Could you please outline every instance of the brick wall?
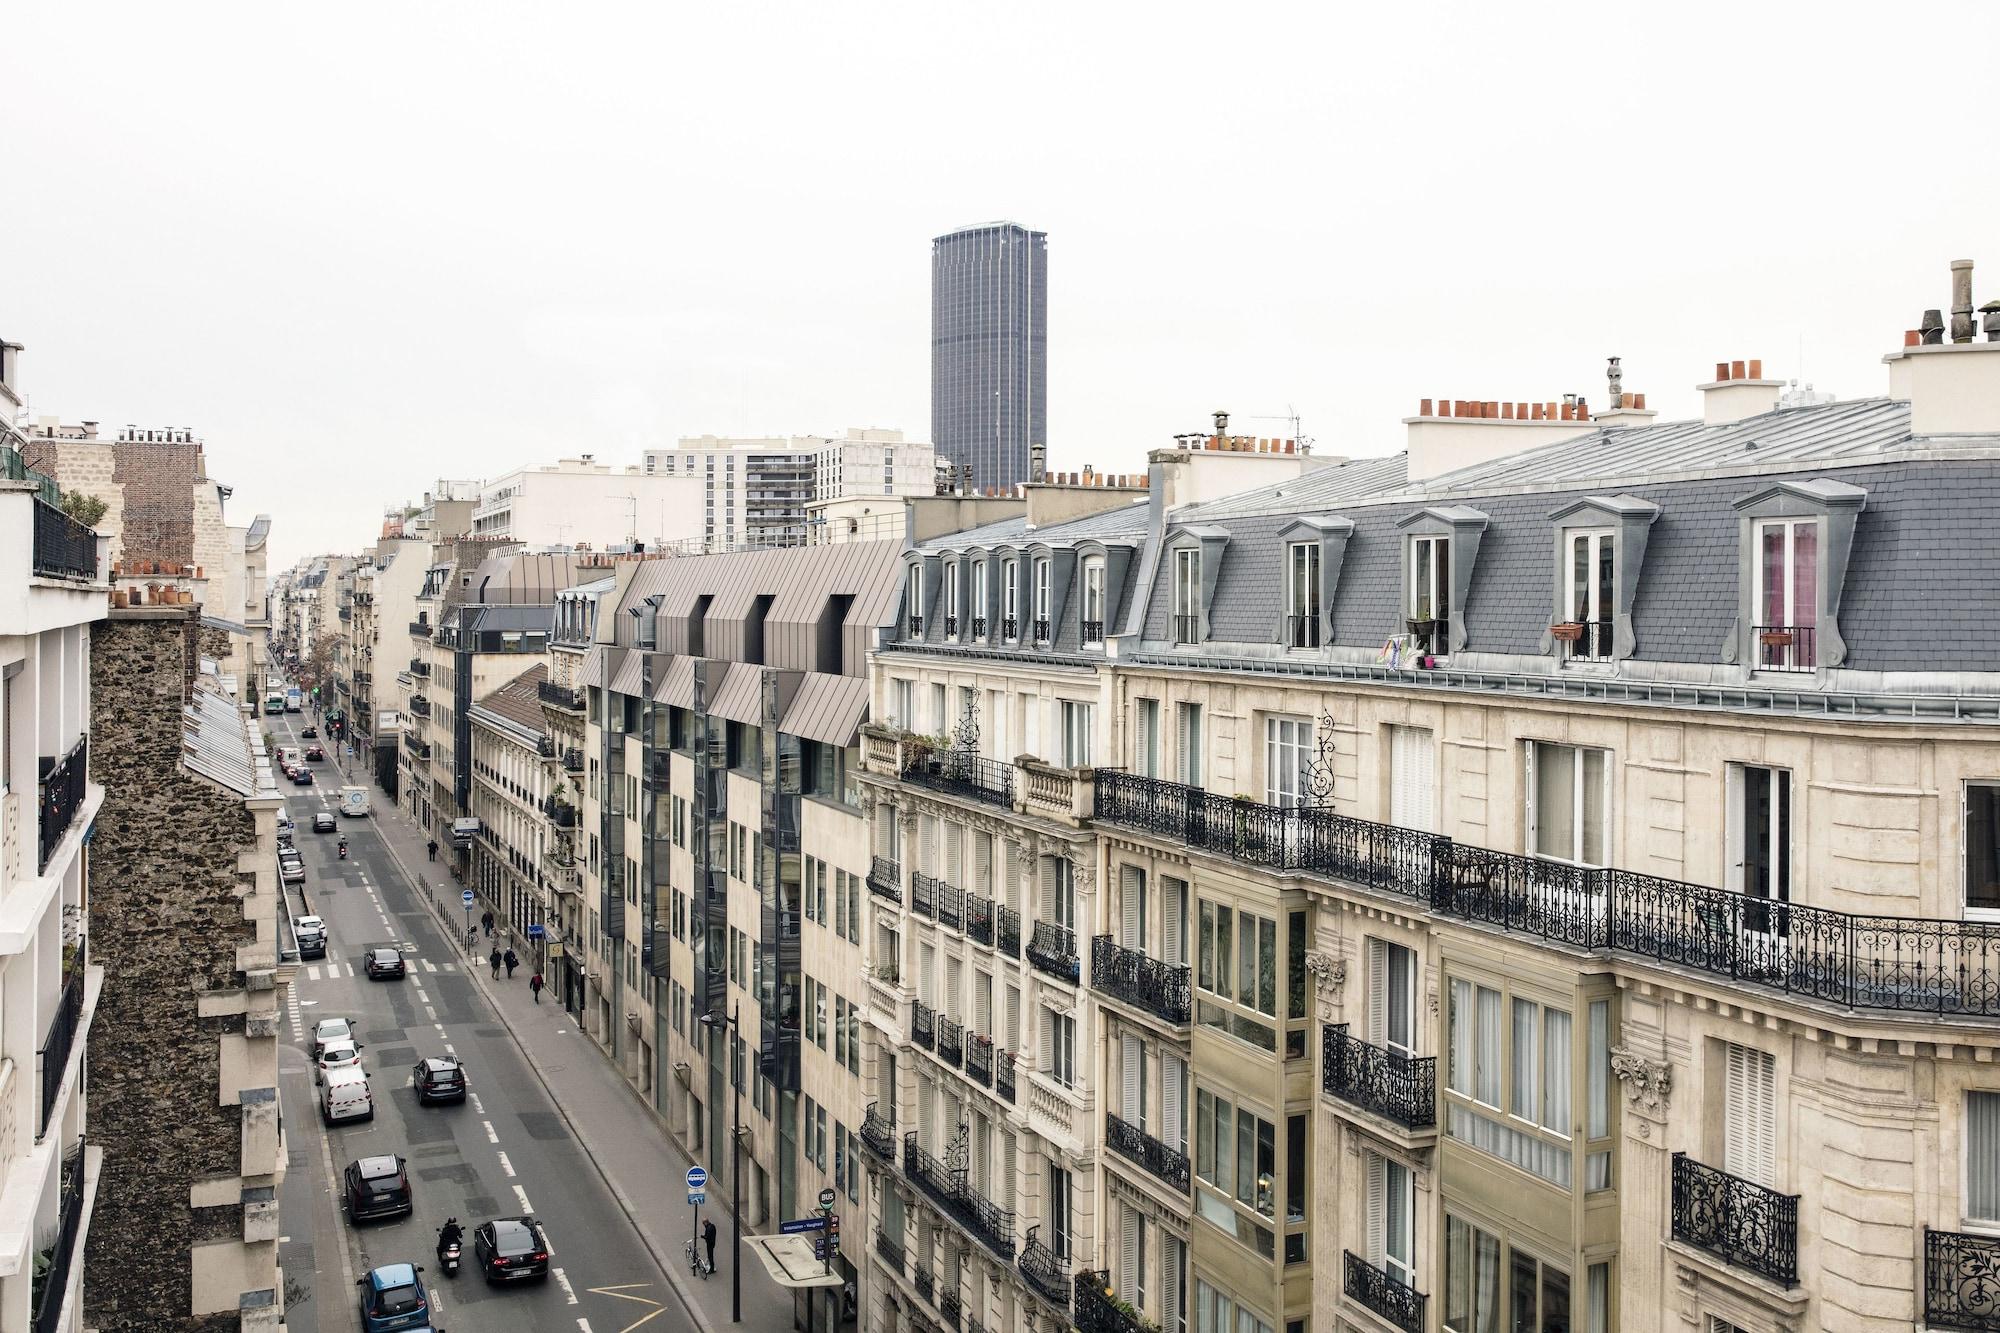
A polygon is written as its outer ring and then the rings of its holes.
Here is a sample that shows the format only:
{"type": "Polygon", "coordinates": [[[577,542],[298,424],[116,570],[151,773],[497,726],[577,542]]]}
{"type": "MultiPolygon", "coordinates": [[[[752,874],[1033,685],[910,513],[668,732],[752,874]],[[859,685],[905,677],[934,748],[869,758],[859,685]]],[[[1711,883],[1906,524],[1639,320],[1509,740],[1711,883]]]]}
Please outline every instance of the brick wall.
{"type": "Polygon", "coordinates": [[[193,616],[112,618],[92,626],[92,741],[111,775],[92,843],[91,937],[93,957],[106,968],[100,1020],[91,1034],[91,1136],[106,1154],[87,1250],[86,1322],[107,1333],[216,1333],[241,1327],[235,1314],[193,1318],[189,1247],[219,1230],[241,1235],[240,1208],[194,1210],[189,1190],[196,1180],[240,1174],[241,1108],[218,1105],[220,1034],[243,1029],[243,1017],[197,1018],[198,994],[243,986],[235,950],[255,939],[255,926],[243,920],[238,855],[256,839],[253,818],[240,797],[191,776],[180,766],[181,712],[199,641],[193,616]]]}

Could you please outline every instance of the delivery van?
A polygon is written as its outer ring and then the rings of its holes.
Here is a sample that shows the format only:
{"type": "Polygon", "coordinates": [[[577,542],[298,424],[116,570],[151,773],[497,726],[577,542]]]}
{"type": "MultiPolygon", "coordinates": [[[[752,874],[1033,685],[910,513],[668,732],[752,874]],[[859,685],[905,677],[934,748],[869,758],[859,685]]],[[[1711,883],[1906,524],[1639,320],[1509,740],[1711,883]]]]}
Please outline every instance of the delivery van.
{"type": "Polygon", "coordinates": [[[364,785],[348,785],[341,788],[340,799],[340,814],[352,817],[364,817],[369,814],[370,806],[368,788],[364,785]]]}
{"type": "Polygon", "coordinates": [[[372,1120],[375,1113],[367,1074],[358,1066],[351,1065],[328,1069],[325,1074],[321,1095],[321,1107],[324,1122],[329,1125],[349,1119],[372,1120]]]}

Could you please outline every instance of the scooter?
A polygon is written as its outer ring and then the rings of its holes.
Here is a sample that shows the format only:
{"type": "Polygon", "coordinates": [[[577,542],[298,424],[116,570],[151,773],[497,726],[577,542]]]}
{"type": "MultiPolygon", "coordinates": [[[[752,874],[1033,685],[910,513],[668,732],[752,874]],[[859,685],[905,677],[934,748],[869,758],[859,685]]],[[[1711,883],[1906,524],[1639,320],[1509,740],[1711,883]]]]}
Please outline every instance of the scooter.
{"type": "Polygon", "coordinates": [[[348,851],[347,841],[343,839],[338,843],[338,858],[343,861],[347,859],[348,851]]]}
{"type": "MultiPolygon", "coordinates": [[[[441,1230],[437,1253],[438,1261],[443,1272],[449,1277],[455,1277],[459,1268],[462,1247],[461,1240],[455,1237],[446,1240],[446,1231],[441,1230]]],[[[451,1230],[456,1230],[454,1225],[451,1230]]]]}

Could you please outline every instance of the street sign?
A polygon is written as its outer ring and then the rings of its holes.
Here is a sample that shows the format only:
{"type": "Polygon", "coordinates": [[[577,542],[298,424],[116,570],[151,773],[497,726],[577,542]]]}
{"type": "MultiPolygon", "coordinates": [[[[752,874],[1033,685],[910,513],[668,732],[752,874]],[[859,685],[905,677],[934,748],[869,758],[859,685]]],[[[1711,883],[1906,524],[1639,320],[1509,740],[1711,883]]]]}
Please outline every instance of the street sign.
{"type": "Polygon", "coordinates": [[[697,1165],[689,1167],[686,1172],[686,1185],[689,1190],[695,1191],[704,1190],[708,1179],[708,1172],[704,1167],[697,1165]]]}
{"type": "Polygon", "coordinates": [[[788,1220],[781,1224],[781,1234],[792,1234],[823,1230],[826,1224],[824,1217],[811,1217],[788,1220]]]}
{"type": "Polygon", "coordinates": [[[818,1201],[822,1208],[830,1207],[835,1203],[837,1196],[836,1191],[830,1187],[825,1187],[819,1192],[818,1201]]]}
{"type": "Polygon", "coordinates": [[[687,1198],[689,1206],[699,1206],[706,1204],[706,1197],[705,1192],[697,1191],[689,1191],[687,1198]]]}
{"type": "Polygon", "coordinates": [[[529,939],[540,939],[544,938],[545,933],[543,925],[539,923],[530,923],[527,928],[526,934],[529,939]]]}
{"type": "Polygon", "coordinates": [[[462,903],[467,907],[473,906],[475,900],[475,895],[472,890],[468,889],[462,892],[462,903]]]}

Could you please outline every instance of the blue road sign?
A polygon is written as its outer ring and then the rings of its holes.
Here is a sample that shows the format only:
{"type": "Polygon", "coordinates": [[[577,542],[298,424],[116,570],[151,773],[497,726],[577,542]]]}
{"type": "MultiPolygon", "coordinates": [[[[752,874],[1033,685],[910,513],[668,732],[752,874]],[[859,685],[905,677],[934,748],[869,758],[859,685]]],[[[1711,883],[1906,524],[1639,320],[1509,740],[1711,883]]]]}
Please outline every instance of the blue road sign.
{"type": "Polygon", "coordinates": [[[468,889],[462,892],[462,903],[467,907],[473,906],[475,900],[475,895],[472,890],[468,889]]]}
{"type": "Polygon", "coordinates": [[[826,1220],[822,1217],[813,1217],[788,1220],[781,1224],[781,1234],[794,1234],[806,1232],[824,1230],[826,1220]]]}
{"type": "Polygon", "coordinates": [[[544,926],[540,923],[532,923],[528,925],[526,933],[529,939],[542,939],[545,935],[545,931],[544,926]]]}
{"type": "Polygon", "coordinates": [[[708,1178],[708,1172],[704,1167],[697,1165],[689,1167],[686,1172],[686,1185],[689,1191],[704,1191],[708,1178]]]}
{"type": "Polygon", "coordinates": [[[697,1191],[690,1191],[688,1194],[688,1204],[691,1206],[699,1206],[706,1204],[706,1197],[705,1192],[697,1191]]]}

